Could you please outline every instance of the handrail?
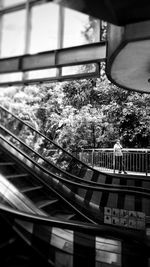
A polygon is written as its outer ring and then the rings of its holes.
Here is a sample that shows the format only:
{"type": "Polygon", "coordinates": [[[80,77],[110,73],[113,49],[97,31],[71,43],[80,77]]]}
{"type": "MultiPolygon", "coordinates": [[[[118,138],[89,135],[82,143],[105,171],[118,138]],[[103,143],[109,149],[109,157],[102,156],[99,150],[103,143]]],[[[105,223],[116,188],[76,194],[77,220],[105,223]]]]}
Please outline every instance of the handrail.
{"type": "MultiPolygon", "coordinates": [[[[109,151],[113,152],[114,149],[113,148],[109,148],[103,147],[105,148],[91,148],[87,149],[89,148],[82,149],[82,152],[97,151],[102,151],[104,152],[107,151],[105,152],[109,151]]],[[[146,151],[150,152],[150,148],[123,148],[122,151],[146,151]]]]}
{"type": "MultiPolygon", "coordinates": [[[[78,151],[76,153],[81,161],[94,168],[95,168],[100,171],[109,173],[113,172],[114,174],[117,169],[118,169],[117,164],[115,167],[115,160],[113,148],[94,148],[92,149],[85,149],[80,152],[80,155],[78,151]]],[[[150,149],[148,148],[123,148],[122,153],[123,151],[123,161],[124,167],[127,172],[131,174],[145,174],[146,176],[150,174],[150,149]]]]}
{"type": "Polygon", "coordinates": [[[107,237],[105,236],[111,237],[125,239],[128,241],[133,238],[140,242],[141,241],[147,237],[143,236],[143,231],[142,233],[137,231],[133,232],[130,228],[128,232],[127,232],[120,228],[115,228],[115,232],[114,230],[114,226],[106,225],[99,225],[87,223],[78,222],[74,221],[65,221],[61,219],[55,219],[37,214],[31,214],[13,209],[13,208],[8,207],[0,203],[0,209],[2,214],[10,216],[10,214],[16,218],[35,223],[38,223],[43,225],[47,225],[60,228],[79,231],[79,232],[83,233],[91,233],[95,234],[107,237]]]}

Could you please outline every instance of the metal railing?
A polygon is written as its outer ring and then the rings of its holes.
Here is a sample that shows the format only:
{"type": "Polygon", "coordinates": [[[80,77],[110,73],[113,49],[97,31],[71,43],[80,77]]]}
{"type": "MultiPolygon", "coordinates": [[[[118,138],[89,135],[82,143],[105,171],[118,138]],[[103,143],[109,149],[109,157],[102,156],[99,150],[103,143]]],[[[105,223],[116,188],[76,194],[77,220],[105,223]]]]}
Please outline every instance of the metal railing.
{"type": "MultiPolygon", "coordinates": [[[[116,173],[118,172],[118,168],[116,168],[115,163],[115,157],[113,152],[113,148],[103,148],[101,149],[87,149],[80,151],[82,152],[77,153],[77,157],[83,162],[95,168],[97,168],[101,171],[112,172],[116,173]]],[[[150,149],[139,149],[131,148],[129,149],[123,149],[123,162],[124,168],[127,172],[143,174],[147,176],[148,175],[150,175],[150,149]]]]}

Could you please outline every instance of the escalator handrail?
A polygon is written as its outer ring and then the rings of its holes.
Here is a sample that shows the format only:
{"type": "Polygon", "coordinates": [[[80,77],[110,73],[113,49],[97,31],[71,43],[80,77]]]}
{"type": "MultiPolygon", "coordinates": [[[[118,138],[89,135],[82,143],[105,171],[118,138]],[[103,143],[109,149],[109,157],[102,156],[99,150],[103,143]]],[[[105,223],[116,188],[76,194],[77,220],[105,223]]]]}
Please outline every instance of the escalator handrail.
{"type": "Polygon", "coordinates": [[[133,237],[136,241],[143,241],[147,242],[147,237],[143,233],[143,231],[139,231],[135,229],[134,230],[128,229],[128,231],[123,230],[125,229],[117,228],[112,225],[101,224],[97,225],[98,224],[85,223],[73,221],[63,221],[65,220],[55,218],[55,219],[48,217],[36,214],[30,214],[25,212],[19,211],[9,207],[2,204],[0,204],[0,214],[2,214],[5,216],[9,216],[13,217],[17,219],[34,223],[41,225],[57,227],[58,228],[76,231],[83,233],[95,235],[99,235],[105,237],[120,239],[120,238],[129,241],[129,240],[133,241],[133,237]]]}

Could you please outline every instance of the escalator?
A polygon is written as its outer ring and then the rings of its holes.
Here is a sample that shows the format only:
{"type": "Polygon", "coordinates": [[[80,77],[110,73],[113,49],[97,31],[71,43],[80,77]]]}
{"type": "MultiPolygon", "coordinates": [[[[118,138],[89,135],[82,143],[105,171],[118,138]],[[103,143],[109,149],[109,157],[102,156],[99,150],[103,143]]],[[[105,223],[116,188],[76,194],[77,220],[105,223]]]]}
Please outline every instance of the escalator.
{"type": "MultiPolygon", "coordinates": [[[[136,180],[130,177],[126,178],[108,175],[100,173],[101,177],[103,178],[101,183],[86,180],[76,176],[74,176],[56,166],[52,163],[47,161],[39,154],[30,149],[29,147],[25,146],[28,151],[34,155],[34,160],[30,157],[30,164],[32,168],[29,168],[32,173],[34,169],[34,177],[36,172],[38,179],[30,178],[28,174],[24,173],[17,173],[15,175],[7,175],[7,178],[16,186],[30,197],[38,192],[38,194],[43,191],[39,182],[39,177],[41,177],[43,183],[44,183],[60,195],[64,197],[66,201],[73,204],[74,208],[76,207],[78,211],[96,223],[112,223],[118,226],[129,228],[136,228],[140,230],[145,230],[146,226],[149,222],[150,210],[150,191],[148,187],[150,183],[147,179],[145,188],[140,187],[136,180]],[[132,185],[127,185],[127,181],[132,180],[132,185]],[[40,162],[44,165],[40,165],[36,161],[36,156],[40,162]],[[122,217],[119,225],[118,218],[112,217],[122,217]],[[126,217],[130,220],[127,225],[126,217]],[[117,215],[120,211],[122,214],[117,215]],[[37,173],[37,167],[39,168],[37,173]],[[31,164],[32,159],[32,166],[31,164]]],[[[10,153],[13,148],[19,152],[19,156],[22,155],[22,161],[19,162],[23,164],[23,159],[27,158],[27,154],[23,152],[3,137],[1,135],[1,143],[3,140],[3,145],[1,149],[10,153]]],[[[55,205],[61,207],[55,199],[47,199],[46,204],[41,204],[45,210],[53,212],[55,205]]],[[[11,168],[13,170],[11,159],[8,159],[7,163],[2,162],[3,169],[9,170],[11,168]],[[8,168],[8,164],[10,164],[9,168],[8,168]]],[[[73,218],[74,215],[64,214],[64,217],[73,218]]],[[[46,190],[44,189],[45,193],[44,197],[46,198],[46,190]]],[[[15,158],[14,154],[10,157],[15,158]]],[[[5,133],[9,133],[5,129],[5,133]]],[[[5,156],[1,157],[5,159],[5,156]]],[[[19,161],[18,156],[17,160],[19,161]]]]}
{"type": "MultiPolygon", "coordinates": [[[[123,213],[126,217],[132,215],[136,222],[140,218],[139,224],[143,223],[141,227],[145,227],[145,220],[149,222],[150,212],[150,181],[146,178],[125,176],[112,174],[112,175],[100,172],[83,163],[49,139],[27,124],[10,112],[4,108],[0,106],[0,122],[1,144],[5,149],[10,151],[16,158],[23,151],[24,155],[20,159],[26,162],[27,156],[32,163],[31,168],[37,171],[38,166],[40,166],[39,171],[36,173],[41,176],[43,181],[62,195],[76,206],[89,217],[90,216],[98,223],[109,223],[112,221],[112,217],[123,213]],[[91,188],[86,186],[93,186],[91,188]],[[16,154],[16,148],[18,152],[16,154]]],[[[135,222],[131,220],[131,228],[134,227],[135,222]]],[[[122,220],[121,227],[122,223],[126,226],[125,218],[122,220]]],[[[118,217],[113,222],[116,224],[118,217]]],[[[35,189],[40,191],[40,188],[35,189]]]]}
{"type": "MultiPolygon", "coordinates": [[[[32,221],[35,215],[42,216],[51,221],[51,227],[34,223],[19,221],[14,219],[12,223],[14,229],[30,247],[34,247],[36,251],[41,252],[40,258],[49,260],[45,262],[51,266],[79,266],[75,258],[80,258],[79,262],[87,263],[87,266],[101,266],[101,259],[97,256],[96,251],[97,242],[93,234],[87,233],[82,235],[82,230],[89,228],[93,225],[99,229],[110,229],[108,236],[103,230],[103,239],[110,237],[117,242],[121,243],[124,250],[119,255],[125,254],[123,261],[118,259],[120,265],[113,263],[113,266],[131,266],[124,263],[138,255],[138,250],[142,250],[147,265],[149,255],[147,251],[149,244],[150,204],[150,182],[146,179],[141,181],[139,177],[132,178],[114,175],[108,175],[93,169],[85,164],[81,162],[66,151],[15,116],[0,106],[0,178],[1,188],[4,183],[6,188],[11,189],[6,195],[1,192],[1,203],[8,207],[13,207],[15,211],[31,213],[30,220],[32,221]],[[125,238],[134,235],[133,243],[136,238],[141,240],[137,246],[132,244],[135,248],[134,255],[129,256],[130,244],[125,238]],[[92,250],[92,254],[86,260],[84,254],[83,259],[80,253],[87,249],[92,250]],[[65,232],[61,230],[55,230],[54,225],[59,225],[60,229],[68,226],[69,231],[65,232]],[[75,235],[74,230],[77,224],[80,229],[75,235]],[[54,248],[50,253],[48,244],[54,248]],[[69,241],[61,241],[68,238],[70,236],[69,241]],[[64,256],[66,252],[71,256],[64,256]],[[142,249],[139,244],[143,244],[142,249]],[[92,265],[88,264],[92,261],[92,265]]],[[[11,219],[8,215],[3,217],[10,225],[11,219]]],[[[17,238],[14,246],[20,242],[17,238]]],[[[17,258],[23,258],[20,251],[20,257],[16,255],[17,258]]],[[[29,259],[33,257],[25,257],[29,259]]]]}

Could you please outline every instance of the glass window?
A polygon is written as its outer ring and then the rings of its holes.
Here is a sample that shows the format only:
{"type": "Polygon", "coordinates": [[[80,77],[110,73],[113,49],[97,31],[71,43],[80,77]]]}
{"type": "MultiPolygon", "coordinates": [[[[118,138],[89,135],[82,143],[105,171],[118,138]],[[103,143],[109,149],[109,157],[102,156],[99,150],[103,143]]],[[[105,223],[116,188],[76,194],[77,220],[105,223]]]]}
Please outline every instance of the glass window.
{"type": "Polygon", "coordinates": [[[59,10],[59,6],[55,4],[49,3],[48,4],[38,5],[40,6],[35,6],[32,8],[31,29],[31,39],[29,52],[32,53],[36,53],[38,52],[50,50],[57,49],[57,42],[58,26],[59,10]]]}
{"type": "Polygon", "coordinates": [[[62,70],[62,74],[63,76],[68,75],[78,74],[89,73],[96,72],[96,64],[88,64],[84,65],[79,65],[75,66],[63,67],[62,70]]]}
{"type": "Polygon", "coordinates": [[[93,18],[80,12],[75,11],[70,9],[65,8],[64,31],[64,42],[63,47],[68,47],[81,45],[89,43],[96,42],[100,40],[100,24],[99,20],[93,18]]]}
{"type": "Polygon", "coordinates": [[[24,53],[25,39],[25,11],[23,10],[21,11],[14,12],[7,14],[3,15],[2,22],[3,27],[2,28],[2,34],[1,53],[1,57],[10,57],[23,54],[24,53]]]}
{"type": "Polygon", "coordinates": [[[6,83],[9,82],[7,83],[12,82],[21,81],[22,79],[22,73],[20,72],[21,73],[16,73],[4,74],[0,74],[0,83],[6,83]]]}
{"type": "Polygon", "coordinates": [[[56,68],[53,68],[51,69],[37,70],[26,72],[27,78],[28,79],[38,79],[54,77],[56,76],[56,68]]]}

